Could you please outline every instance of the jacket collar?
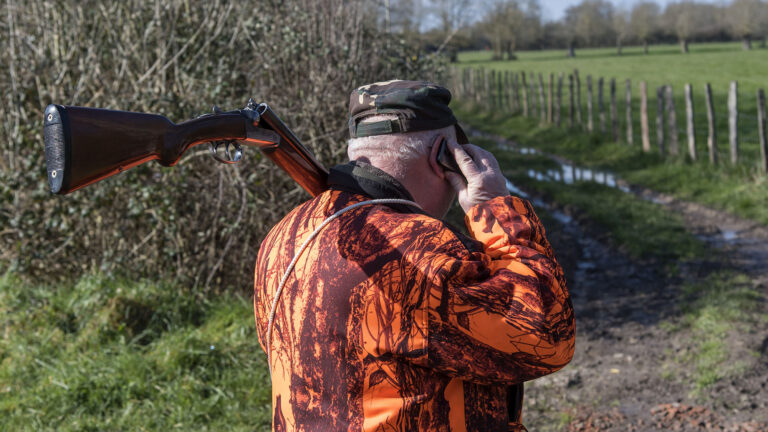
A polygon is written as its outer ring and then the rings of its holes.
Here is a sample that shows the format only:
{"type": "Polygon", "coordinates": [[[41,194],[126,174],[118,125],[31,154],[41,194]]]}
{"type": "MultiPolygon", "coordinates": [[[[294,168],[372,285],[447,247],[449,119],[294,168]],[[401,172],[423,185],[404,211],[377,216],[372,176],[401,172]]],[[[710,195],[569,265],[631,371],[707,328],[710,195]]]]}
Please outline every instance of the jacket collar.
{"type": "MultiPolygon", "coordinates": [[[[373,199],[393,198],[414,201],[413,197],[401,183],[392,176],[368,163],[360,161],[352,161],[345,164],[337,165],[330,169],[328,180],[328,184],[331,189],[368,196],[373,199]]],[[[406,209],[410,214],[414,210],[407,206],[393,205],[392,207],[399,210],[406,209]]]]}
{"type": "MultiPolygon", "coordinates": [[[[330,189],[337,190],[359,195],[367,196],[373,199],[391,198],[404,199],[413,201],[413,197],[399,181],[385,172],[367,163],[360,161],[352,161],[345,164],[335,166],[329,170],[328,185],[330,189]]],[[[477,252],[482,251],[482,244],[475,240],[467,237],[446,222],[445,226],[453,232],[469,251],[477,252]]],[[[393,204],[387,206],[401,213],[413,213],[427,215],[427,213],[409,206],[393,204]]]]}

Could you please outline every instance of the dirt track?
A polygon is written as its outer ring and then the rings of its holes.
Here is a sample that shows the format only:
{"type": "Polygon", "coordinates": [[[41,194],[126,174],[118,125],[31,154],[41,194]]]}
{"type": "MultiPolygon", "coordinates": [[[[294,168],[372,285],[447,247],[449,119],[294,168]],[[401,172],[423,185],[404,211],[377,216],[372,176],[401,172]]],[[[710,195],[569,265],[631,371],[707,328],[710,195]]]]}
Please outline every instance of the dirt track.
{"type": "MultiPolygon", "coordinates": [[[[727,269],[747,274],[764,300],[768,291],[768,228],[696,204],[684,202],[644,189],[630,186],[629,191],[641,198],[653,201],[683,215],[691,232],[703,240],[712,250],[712,259],[681,265],[680,277],[665,277],[661,262],[634,262],[610,245],[600,227],[570,211],[536,196],[530,197],[536,205],[546,207],[556,218],[548,227],[548,234],[568,278],[577,318],[577,349],[572,363],[560,372],[527,384],[524,421],[530,431],[562,430],[573,431],[768,431],[768,324],[763,320],[758,328],[734,335],[728,343],[734,357],[758,352],[758,358],[749,361],[749,368],[737,377],[723,380],[697,392],[686,375],[691,367],[680,363],[680,353],[688,352],[695,342],[688,330],[671,330],[668,324],[678,322],[681,316],[680,287],[683,283],[700,281],[713,271],[727,269]]],[[[768,310],[764,301],[761,305],[764,315],[768,310]]]]}

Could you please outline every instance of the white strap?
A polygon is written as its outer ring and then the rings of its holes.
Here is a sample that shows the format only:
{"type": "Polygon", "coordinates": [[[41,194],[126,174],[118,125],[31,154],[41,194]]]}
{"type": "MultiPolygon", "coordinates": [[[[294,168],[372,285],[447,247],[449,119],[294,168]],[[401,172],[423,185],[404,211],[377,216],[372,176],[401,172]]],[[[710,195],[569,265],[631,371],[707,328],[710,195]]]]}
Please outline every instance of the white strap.
{"type": "Polygon", "coordinates": [[[318,235],[320,231],[332,221],[345,212],[364,205],[383,204],[400,204],[412,206],[423,210],[421,206],[412,201],[401,199],[375,199],[367,201],[356,203],[336,212],[319,225],[304,242],[294,256],[287,268],[280,282],[273,300],[269,317],[268,326],[268,330],[266,340],[267,344],[268,364],[271,378],[272,372],[271,367],[271,339],[274,319],[277,307],[282,291],[289,276],[295,266],[298,259],[307,247],[310,242],[318,235]]]}

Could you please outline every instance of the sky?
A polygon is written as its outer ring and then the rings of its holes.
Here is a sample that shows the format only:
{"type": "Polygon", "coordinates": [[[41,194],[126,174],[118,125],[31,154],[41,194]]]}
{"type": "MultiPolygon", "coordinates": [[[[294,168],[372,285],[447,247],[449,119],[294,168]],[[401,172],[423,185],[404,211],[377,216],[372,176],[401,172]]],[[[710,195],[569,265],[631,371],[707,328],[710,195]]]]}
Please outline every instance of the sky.
{"type": "MultiPolygon", "coordinates": [[[[578,4],[582,0],[541,0],[543,18],[548,21],[554,20],[558,20],[563,17],[565,10],[570,6],[578,4]]],[[[608,0],[616,6],[623,6],[630,8],[637,0],[608,0]]],[[[674,0],[655,0],[662,8],[669,3],[674,3],[674,0]]],[[[722,0],[698,0],[698,2],[705,3],[722,3],[722,0]]]]}

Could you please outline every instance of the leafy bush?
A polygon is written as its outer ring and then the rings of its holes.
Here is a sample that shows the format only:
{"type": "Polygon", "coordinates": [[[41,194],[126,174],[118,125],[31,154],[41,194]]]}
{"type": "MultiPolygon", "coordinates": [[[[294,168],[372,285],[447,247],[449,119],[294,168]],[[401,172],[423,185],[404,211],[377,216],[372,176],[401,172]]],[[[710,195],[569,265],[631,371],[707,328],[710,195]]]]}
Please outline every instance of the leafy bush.
{"type": "Polygon", "coordinates": [[[219,0],[45,1],[9,1],[0,20],[0,47],[6,58],[0,65],[0,88],[5,98],[0,105],[0,266],[27,277],[68,278],[94,271],[127,273],[138,277],[173,278],[200,289],[235,286],[245,290],[250,288],[252,265],[262,236],[281,216],[308,196],[293,182],[257,153],[251,152],[235,167],[216,164],[199,148],[173,169],[150,163],[62,198],[48,194],[43,154],[42,113],[48,103],[161,113],[178,122],[208,111],[213,104],[229,109],[243,107],[249,96],[270,104],[327,167],[344,159],[348,95],[352,88],[370,82],[394,78],[441,79],[442,62],[377,29],[377,4],[371,0],[272,0],[231,2],[219,0]]]}

